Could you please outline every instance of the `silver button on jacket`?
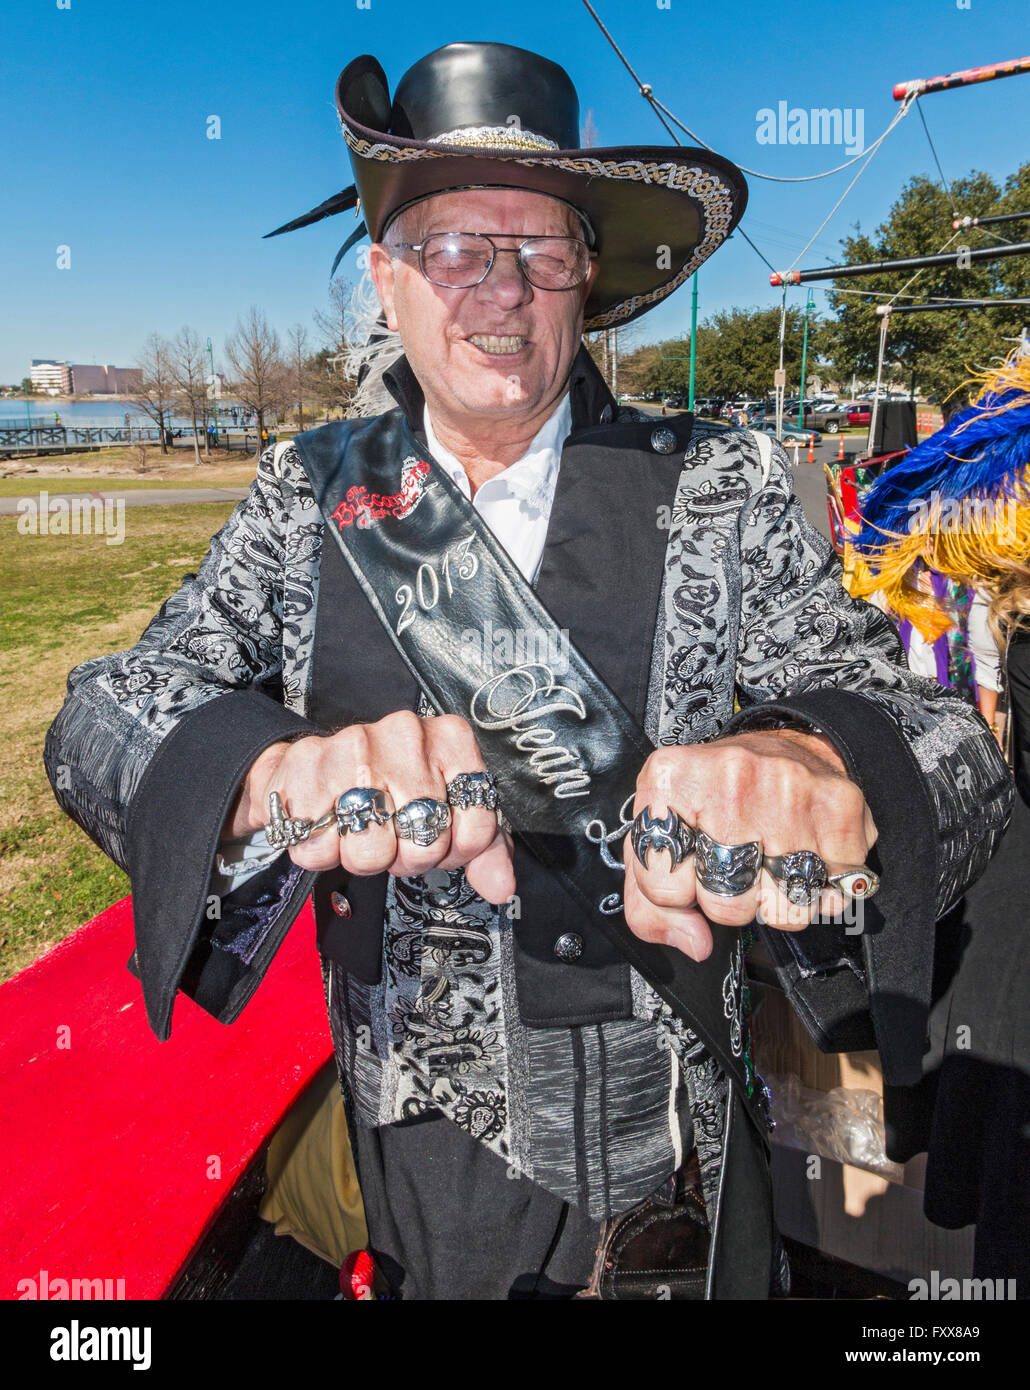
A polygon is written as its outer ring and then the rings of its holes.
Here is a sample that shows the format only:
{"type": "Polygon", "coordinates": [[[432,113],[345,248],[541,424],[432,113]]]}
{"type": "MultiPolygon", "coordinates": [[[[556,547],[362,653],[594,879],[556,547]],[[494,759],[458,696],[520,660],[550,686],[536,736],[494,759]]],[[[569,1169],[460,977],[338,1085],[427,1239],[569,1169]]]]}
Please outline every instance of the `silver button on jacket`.
{"type": "Polygon", "coordinates": [[[566,961],[573,961],[579,959],[583,952],[584,946],[583,939],[578,933],[565,933],[558,937],[554,944],[554,954],[560,959],[566,961]]]}
{"type": "Polygon", "coordinates": [[[676,434],[670,429],[661,427],[653,430],[650,439],[652,448],[657,452],[665,454],[673,453],[677,445],[676,434]]]}

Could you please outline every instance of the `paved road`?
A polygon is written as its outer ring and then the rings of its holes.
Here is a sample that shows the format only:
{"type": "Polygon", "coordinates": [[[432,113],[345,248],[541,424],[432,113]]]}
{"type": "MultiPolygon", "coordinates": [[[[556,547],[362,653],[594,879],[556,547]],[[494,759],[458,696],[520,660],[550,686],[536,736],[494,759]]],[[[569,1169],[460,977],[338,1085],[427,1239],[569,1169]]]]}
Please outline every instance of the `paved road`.
{"type": "MultiPolygon", "coordinates": [[[[51,504],[56,498],[80,498],[123,500],[126,507],[131,507],[229,501],[237,501],[247,496],[249,488],[209,488],[179,488],[173,489],[145,488],[120,491],[116,489],[91,490],[79,489],[45,490],[51,504]]],[[[0,497],[0,516],[17,514],[20,497],[0,497]]],[[[32,478],[26,478],[23,498],[38,500],[43,489],[32,490],[32,478]]]]}

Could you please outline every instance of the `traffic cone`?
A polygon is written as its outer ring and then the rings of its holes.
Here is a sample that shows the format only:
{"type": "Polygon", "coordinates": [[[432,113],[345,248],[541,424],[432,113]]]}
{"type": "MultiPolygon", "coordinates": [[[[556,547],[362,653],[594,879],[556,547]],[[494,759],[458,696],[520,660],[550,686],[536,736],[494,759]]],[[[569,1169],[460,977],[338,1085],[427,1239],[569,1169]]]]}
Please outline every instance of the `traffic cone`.
{"type": "Polygon", "coordinates": [[[843,434],[839,434],[839,439],[837,459],[840,463],[845,458],[843,434]]]}
{"type": "Polygon", "coordinates": [[[815,461],[814,444],[814,440],[810,434],[808,454],[808,461],[811,465],[815,461]]]}

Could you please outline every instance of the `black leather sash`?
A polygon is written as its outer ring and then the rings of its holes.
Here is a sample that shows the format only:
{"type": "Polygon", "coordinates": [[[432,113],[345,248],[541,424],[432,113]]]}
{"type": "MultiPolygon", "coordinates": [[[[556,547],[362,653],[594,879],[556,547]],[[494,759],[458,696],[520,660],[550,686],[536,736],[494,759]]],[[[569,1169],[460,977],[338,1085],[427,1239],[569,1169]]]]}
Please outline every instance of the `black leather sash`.
{"type": "Polygon", "coordinates": [[[714,950],[705,962],[696,963],[674,948],[643,942],[628,929],[622,909],[622,842],[598,843],[630,817],[637,776],[653,747],[634,719],[556,624],[478,513],[443,470],[431,463],[398,409],[370,421],[345,421],[300,435],[295,442],[330,530],[370,603],[437,712],[459,713],[471,723],[513,830],[554,875],[587,915],[711,1051],[764,1131],[750,1093],[752,1082],[743,1058],[738,932],[714,926],[714,950]],[[497,664],[498,633],[508,632],[515,658],[509,667],[497,664]]]}

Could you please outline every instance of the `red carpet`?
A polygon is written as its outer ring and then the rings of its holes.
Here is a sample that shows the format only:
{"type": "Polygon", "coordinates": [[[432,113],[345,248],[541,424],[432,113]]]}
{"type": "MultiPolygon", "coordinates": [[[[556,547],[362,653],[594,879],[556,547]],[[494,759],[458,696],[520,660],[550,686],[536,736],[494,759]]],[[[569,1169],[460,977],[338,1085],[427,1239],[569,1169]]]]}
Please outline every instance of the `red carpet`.
{"type": "Polygon", "coordinates": [[[127,1299],[155,1299],[168,1289],[243,1169],[331,1052],[311,908],[306,904],[256,993],[235,1024],[226,1028],[180,994],[169,1042],[159,1044],[147,1025],[139,984],[125,966],[133,947],[131,901],[127,898],[92,920],[0,989],[0,1300],[35,1296],[44,1278],[53,1298],[57,1280],[124,1279],[127,1299]]]}

